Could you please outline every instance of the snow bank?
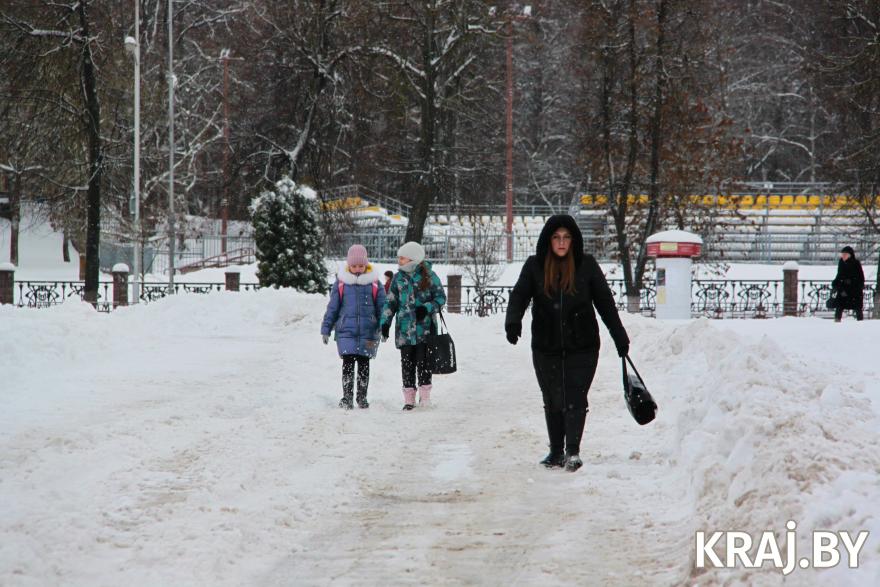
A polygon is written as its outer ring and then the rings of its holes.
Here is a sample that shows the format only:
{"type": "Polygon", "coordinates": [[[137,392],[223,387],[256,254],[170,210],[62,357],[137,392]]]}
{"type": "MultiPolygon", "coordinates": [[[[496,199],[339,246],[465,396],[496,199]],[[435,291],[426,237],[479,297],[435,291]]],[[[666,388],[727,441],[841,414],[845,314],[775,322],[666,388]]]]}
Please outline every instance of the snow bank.
{"type": "MultiPolygon", "coordinates": [[[[875,358],[880,338],[880,323],[832,323],[814,318],[722,323],[701,319],[671,327],[645,319],[626,322],[644,371],[651,372],[663,415],[675,419],[675,434],[666,440],[672,464],[690,479],[688,499],[694,507],[693,530],[742,530],[754,533],[770,529],[782,534],[789,519],[799,523],[799,550],[809,555],[810,531],[821,530],[880,533],[880,454],[876,451],[880,386],[866,378],[865,368],[877,368],[875,363],[858,363],[858,358],[829,356],[821,363],[804,354],[806,343],[815,347],[811,354],[818,354],[829,348],[847,348],[863,339],[875,358]],[[786,350],[776,341],[784,341],[801,353],[786,350]]],[[[865,584],[864,577],[880,578],[879,543],[870,541],[862,553],[863,568],[858,576],[844,567],[828,572],[834,584],[865,584]]],[[[755,581],[746,570],[717,573],[718,580],[755,581]]],[[[769,570],[764,580],[773,579],[774,572],[769,570]]]]}

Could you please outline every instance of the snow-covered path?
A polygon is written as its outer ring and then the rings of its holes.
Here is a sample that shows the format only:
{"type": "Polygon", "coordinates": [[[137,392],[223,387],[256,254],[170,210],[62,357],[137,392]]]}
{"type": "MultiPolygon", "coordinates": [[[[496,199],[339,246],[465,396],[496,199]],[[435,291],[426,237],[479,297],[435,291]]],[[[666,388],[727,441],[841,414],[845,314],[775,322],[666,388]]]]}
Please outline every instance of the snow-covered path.
{"type": "MultiPolygon", "coordinates": [[[[774,360],[775,344],[756,335],[730,341],[720,326],[700,321],[673,326],[627,316],[636,358],[662,408],[657,421],[642,429],[631,420],[622,402],[618,362],[607,340],[590,398],[591,408],[582,452],[586,468],[576,474],[544,470],[535,463],[546,452],[543,417],[527,344],[511,347],[503,340],[501,319],[450,318],[458,348],[460,373],[435,379],[435,408],[401,413],[397,353],[387,344],[373,365],[370,411],[337,410],[340,362],[317,335],[323,299],[267,290],[251,294],[188,296],[101,317],[73,303],[41,312],[1,308],[0,359],[5,378],[0,399],[0,585],[285,585],[362,584],[663,585],[745,578],[744,571],[692,574],[693,531],[698,528],[780,529],[789,516],[831,524],[840,529],[879,529],[875,497],[880,477],[880,457],[869,453],[880,404],[876,388],[861,380],[830,393],[827,381],[794,359],[774,360]],[[800,388],[834,410],[815,435],[812,410],[799,413],[784,379],[804,370],[800,388]],[[829,448],[826,435],[849,440],[833,446],[837,460],[810,477],[816,465],[790,458],[791,447],[829,448]],[[767,395],[780,412],[766,416],[758,402],[767,395]],[[848,492],[839,504],[824,493],[848,492]]],[[[751,584],[778,584],[783,577],[771,569],[747,576],[751,584]]],[[[878,558],[876,541],[862,555],[873,578],[878,558]]],[[[804,570],[791,584],[817,584],[820,576],[804,570]]],[[[843,582],[861,582],[843,572],[843,582]]]]}

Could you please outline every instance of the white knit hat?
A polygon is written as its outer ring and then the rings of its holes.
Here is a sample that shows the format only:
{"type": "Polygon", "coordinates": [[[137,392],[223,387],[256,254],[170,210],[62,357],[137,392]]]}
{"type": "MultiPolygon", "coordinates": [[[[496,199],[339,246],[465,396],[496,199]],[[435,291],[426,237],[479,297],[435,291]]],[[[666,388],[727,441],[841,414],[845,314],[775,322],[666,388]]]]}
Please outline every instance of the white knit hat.
{"type": "Polygon", "coordinates": [[[411,241],[406,243],[399,248],[397,253],[398,257],[405,257],[411,259],[414,263],[419,264],[425,260],[425,251],[422,245],[413,241],[411,241]]]}

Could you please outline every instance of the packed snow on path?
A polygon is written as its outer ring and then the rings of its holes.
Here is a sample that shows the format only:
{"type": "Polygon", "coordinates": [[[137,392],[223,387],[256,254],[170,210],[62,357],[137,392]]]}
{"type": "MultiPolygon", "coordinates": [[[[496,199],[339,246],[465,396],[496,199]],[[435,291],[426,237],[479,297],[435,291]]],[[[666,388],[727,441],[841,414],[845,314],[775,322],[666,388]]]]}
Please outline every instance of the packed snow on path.
{"type": "Polygon", "coordinates": [[[326,298],[265,289],[261,292],[184,295],[102,316],[73,301],[48,310],[0,309],[0,585],[360,585],[413,584],[620,585],[727,584],[880,585],[880,450],[880,369],[876,362],[880,323],[807,319],[665,322],[624,315],[635,360],[660,406],[656,422],[637,427],[623,404],[619,362],[605,333],[582,452],[585,468],[573,474],[536,465],[547,449],[542,410],[526,340],[511,348],[503,338],[503,318],[447,317],[459,353],[460,373],[435,377],[435,408],[401,412],[398,353],[386,342],[373,365],[369,411],[338,410],[340,364],[333,347],[320,345],[319,328],[326,298]],[[872,531],[856,569],[796,570],[785,580],[777,569],[694,570],[695,530],[783,531],[789,519],[798,521],[799,553],[808,548],[810,530],[872,531]]]}

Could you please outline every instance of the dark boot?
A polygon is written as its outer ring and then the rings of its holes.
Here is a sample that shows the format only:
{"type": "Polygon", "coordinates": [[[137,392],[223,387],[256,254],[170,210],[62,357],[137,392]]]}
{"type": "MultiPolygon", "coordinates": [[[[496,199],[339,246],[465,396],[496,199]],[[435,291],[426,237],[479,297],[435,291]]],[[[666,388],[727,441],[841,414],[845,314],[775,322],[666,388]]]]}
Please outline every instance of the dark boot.
{"type": "Polygon", "coordinates": [[[545,418],[549,439],[550,453],[539,463],[546,467],[551,468],[564,466],[565,462],[564,449],[565,433],[564,414],[561,412],[554,412],[545,409],[545,418]]]}
{"type": "Polygon", "coordinates": [[[352,396],[350,393],[345,393],[339,403],[339,407],[344,409],[349,410],[353,409],[353,405],[352,396]]]}
{"type": "Polygon", "coordinates": [[[367,384],[359,379],[358,384],[358,389],[356,398],[357,404],[359,408],[364,409],[369,408],[369,404],[367,400],[367,384]]]}
{"type": "Polygon", "coordinates": [[[359,357],[358,362],[357,387],[357,404],[359,408],[364,409],[368,408],[369,404],[367,401],[367,394],[369,382],[369,361],[367,358],[359,357]]]}
{"type": "Polygon", "coordinates": [[[579,450],[585,424],[587,409],[570,409],[565,412],[565,428],[566,448],[565,450],[567,458],[566,463],[566,469],[570,471],[576,470],[583,465],[579,457],[579,450]]]}

